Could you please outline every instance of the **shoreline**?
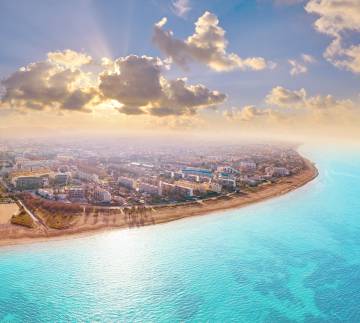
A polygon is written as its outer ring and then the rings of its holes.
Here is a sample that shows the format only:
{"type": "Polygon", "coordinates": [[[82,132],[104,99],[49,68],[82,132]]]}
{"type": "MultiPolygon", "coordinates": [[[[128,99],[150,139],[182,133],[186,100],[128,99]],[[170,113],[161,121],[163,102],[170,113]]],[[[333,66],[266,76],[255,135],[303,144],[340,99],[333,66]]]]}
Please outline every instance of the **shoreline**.
{"type": "MultiPolygon", "coordinates": [[[[165,223],[194,216],[201,216],[216,212],[239,208],[271,199],[286,194],[303,186],[310,182],[318,176],[318,171],[314,164],[309,159],[303,158],[308,167],[299,174],[282,178],[276,183],[260,187],[254,192],[242,193],[238,194],[234,193],[228,195],[212,198],[190,203],[151,207],[151,219],[141,225],[130,225],[125,221],[109,223],[109,219],[110,215],[102,215],[102,222],[93,224],[83,223],[68,229],[51,229],[45,233],[41,230],[27,229],[23,227],[12,225],[8,237],[0,238],[0,247],[42,242],[80,238],[111,230],[137,228],[142,226],[146,226],[165,223]]],[[[0,236],[4,235],[0,228],[0,236]]]]}

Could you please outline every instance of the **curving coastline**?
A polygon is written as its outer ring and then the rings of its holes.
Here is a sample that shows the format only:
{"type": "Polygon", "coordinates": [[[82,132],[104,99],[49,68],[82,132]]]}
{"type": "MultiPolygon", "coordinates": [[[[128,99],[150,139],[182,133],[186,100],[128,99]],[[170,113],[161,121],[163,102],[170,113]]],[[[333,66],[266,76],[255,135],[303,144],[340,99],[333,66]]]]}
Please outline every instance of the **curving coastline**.
{"type": "Polygon", "coordinates": [[[164,223],[193,216],[197,216],[233,208],[238,208],[263,201],[278,196],[283,195],[296,189],[303,186],[317,177],[318,171],[314,164],[310,161],[304,158],[307,167],[299,174],[283,178],[274,184],[258,187],[255,191],[249,192],[235,193],[224,196],[193,202],[170,205],[149,207],[145,210],[140,211],[131,218],[120,209],[116,212],[109,213],[103,212],[99,212],[95,215],[78,215],[75,222],[71,224],[71,227],[63,229],[55,229],[40,227],[32,229],[10,224],[6,226],[0,227],[0,246],[38,242],[43,242],[52,239],[61,239],[74,238],[97,233],[105,230],[127,228],[164,223]]]}

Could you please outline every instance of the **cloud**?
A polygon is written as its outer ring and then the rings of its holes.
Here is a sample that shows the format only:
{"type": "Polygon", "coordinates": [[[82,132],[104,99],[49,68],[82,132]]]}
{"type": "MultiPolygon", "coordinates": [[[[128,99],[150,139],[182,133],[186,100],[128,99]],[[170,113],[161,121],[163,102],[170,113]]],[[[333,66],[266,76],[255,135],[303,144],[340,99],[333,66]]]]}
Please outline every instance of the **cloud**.
{"type": "Polygon", "coordinates": [[[302,60],[306,63],[312,63],[316,62],[315,58],[312,56],[308,54],[302,54],[301,56],[302,60]]]}
{"type": "Polygon", "coordinates": [[[86,92],[80,89],[76,89],[70,93],[64,101],[62,105],[62,109],[69,110],[74,110],[76,111],[85,110],[86,104],[90,102],[96,94],[96,91],[94,90],[86,92]]]}
{"type": "Polygon", "coordinates": [[[288,61],[291,66],[290,74],[294,76],[294,75],[303,74],[307,72],[308,70],[306,66],[300,62],[299,62],[296,60],[288,60],[288,61]]]}
{"type": "Polygon", "coordinates": [[[172,7],[173,11],[177,16],[181,17],[185,17],[187,13],[191,10],[190,1],[188,0],[176,0],[172,2],[172,7]]]}
{"type": "Polygon", "coordinates": [[[274,105],[280,107],[287,107],[292,106],[297,107],[302,104],[303,104],[305,99],[306,99],[306,93],[305,89],[301,89],[297,91],[292,91],[280,86],[278,86],[273,88],[265,98],[265,102],[270,105],[274,105]]]}
{"type": "Polygon", "coordinates": [[[291,75],[295,76],[295,75],[307,73],[308,69],[308,65],[314,63],[315,61],[315,59],[310,55],[306,54],[302,54],[300,60],[291,59],[287,60],[291,67],[290,72],[291,75]]]}
{"type": "Polygon", "coordinates": [[[212,91],[201,85],[187,85],[186,79],[168,80],[160,74],[165,65],[160,59],[151,57],[131,55],[114,61],[116,67],[114,71],[107,71],[100,75],[100,84],[99,86],[103,99],[116,99],[122,106],[118,108],[120,112],[126,114],[148,114],[156,116],[183,115],[189,115],[196,114],[198,109],[213,106],[224,102],[226,98],[225,95],[216,91],[212,91]]]}
{"type": "Polygon", "coordinates": [[[348,70],[354,73],[360,73],[360,44],[353,44],[347,47],[344,47],[344,39],[349,32],[360,33],[360,1],[356,0],[311,0],[305,5],[305,10],[309,13],[318,15],[319,17],[314,24],[316,30],[333,38],[332,41],[324,53],[324,57],[335,66],[341,68],[348,70]]]}
{"type": "Polygon", "coordinates": [[[234,107],[225,111],[223,114],[228,120],[235,121],[245,121],[249,122],[262,117],[266,117],[265,118],[273,116],[273,111],[270,109],[261,109],[256,107],[252,105],[248,105],[241,108],[234,107]]]}
{"type": "Polygon", "coordinates": [[[62,51],[48,52],[47,56],[50,62],[66,66],[67,67],[78,67],[83,65],[90,64],[92,61],[92,57],[84,53],[80,53],[69,49],[62,51]]]}
{"type": "MultiPolygon", "coordinates": [[[[266,135],[280,133],[288,135],[293,134],[297,134],[301,135],[309,133],[331,134],[357,136],[359,135],[360,110],[357,104],[351,100],[347,99],[338,99],[331,95],[319,95],[310,96],[305,89],[292,90],[279,86],[270,90],[264,101],[264,105],[260,107],[249,105],[242,108],[235,108],[229,109],[223,113],[224,119],[222,119],[223,129],[231,130],[232,126],[234,130],[239,131],[239,125],[241,125],[241,131],[247,131],[252,130],[266,135]]],[[[221,122],[219,119],[213,126],[221,122]]]]}
{"type": "Polygon", "coordinates": [[[317,110],[321,111],[338,110],[351,110],[355,108],[355,106],[353,102],[349,99],[339,100],[333,97],[333,96],[329,94],[324,96],[320,95],[317,95],[312,97],[306,98],[308,99],[304,102],[306,103],[306,107],[314,111],[317,110]]]}
{"type": "MultiPolygon", "coordinates": [[[[150,102],[156,100],[161,94],[162,90],[160,82],[160,77],[162,62],[160,59],[145,56],[139,57],[140,56],[130,55],[132,56],[122,57],[114,61],[114,65],[118,68],[118,72],[109,72],[107,71],[100,75],[100,83],[99,87],[101,92],[105,98],[114,99],[120,102],[127,107],[134,107],[145,106],[150,102]]],[[[139,110],[126,108],[126,112],[137,111],[137,115],[139,110]]]]}
{"type": "Polygon", "coordinates": [[[274,107],[285,108],[292,110],[301,109],[305,109],[309,112],[317,112],[315,113],[324,112],[329,112],[350,110],[354,110],[355,106],[353,102],[348,99],[344,100],[340,100],[336,99],[331,95],[323,95],[309,96],[304,88],[297,90],[290,90],[280,86],[277,86],[272,89],[265,98],[265,102],[269,105],[274,107]]]}
{"type": "Polygon", "coordinates": [[[62,57],[60,52],[57,52],[54,59],[51,52],[48,60],[29,64],[29,65],[20,69],[1,81],[3,92],[0,102],[2,106],[9,106],[16,110],[32,109],[37,110],[51,109],[64,110],[73,110],[87,112],[92,101],[97,99],[97,90],[90,85],[89,75],[76,67],[81,63],[72,64],[71,69],[69,64],[63,62],[64,57],[68,57],[66,52],[62,57]]]}
{"type": "Polygon", "coordinates": [[[234,53],[227,53],[228,42],[225,37],[225,30],[219,26],[219,21],[216,15],[207,11],[195,22],[195,32],[184,41],[174,38],[172,31],[165,31],[163,28],[167,21],[166,17],[154,25],[154,30],[153,41],[163,53],[177,64],[186,68],[191,61],[199,62],[204,64],[216,71],[230,71],[235,69],[246,70],[262,70],[266,68],[272,68],[276,66],[271,62],[266,62],[264,58],[260,57],[251,57],[243,59],[234,53]]]}
{"type": "Polygon", "coordinates": [[[46,61],[33,63],[15,72],[0,82],[3,88],[1,92],[0,103],[1,108],[11,108],[15,111],[23,112],[31,110],[70,111],[90,112],[102,106],[104,111],[114,108],[123,114],[132,115],[141,115],[146,114],[160,117],[169,116],[195,115],[199,109],[213,107],[224,102],[226,98],[225,94],[210,90],[203,85],[199,84],[194,85],[188,84],[186,79],[180,78],[173,80],[168,80],[162,75],[163,71],[169,68],[168,63],[154,57],[131,55],[114,60],[102,59],[100,63],[96,63],[96,69],[89,69],[87,65],[92,61],[91,56],[67,50],[66,51],[49,53],[46,61]]]}

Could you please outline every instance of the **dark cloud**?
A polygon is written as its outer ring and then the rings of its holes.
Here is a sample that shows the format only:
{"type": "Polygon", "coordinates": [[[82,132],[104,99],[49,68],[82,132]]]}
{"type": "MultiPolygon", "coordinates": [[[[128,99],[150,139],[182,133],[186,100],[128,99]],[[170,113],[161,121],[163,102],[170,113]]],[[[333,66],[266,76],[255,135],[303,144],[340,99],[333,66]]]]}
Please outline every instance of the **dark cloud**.
{"type": "Polygon", "coordinates": [[[162,62],[159,59],[145,56],[140,56],[133,55],[120,58],[114,61],[115,72],[105,72],[100,75],[100,83],[99,87],[104,97],[116,100],[127,106],[145,106],[150,102],[157,99],[161,96],[162,90],[160,82],[160,78],[162,62]]]}
{"type": "Polygon", "coordinates": [[[161,59],[152,57],[132,55],[119,58],[113,61],[108,59],[97,67],[102,66],[101,72],[87,71],[83,67],[92,61],[91,57],[82,53],[76,56],[76,52],[70,51],[56,52],[48,55],[51,59],[31,64],[15,72],[1,82],[3,89],[0,103],[2,107],[10,107],[18,111],[35,110],[77,111],[90,112],[101,103],[116,108],[119,112],[129,115],[147,114],[157,116],[168,116],[193,115],[201,108],[211,107],[224,102],[226,98],[224,94],[210,90],[201,84],[193,85],[188,85],[185,79],[167,80],[161,72],[168,67],[161,59]],[[70,63],[73,57],[74,62],[70,63]]]}
{"type": "Polygon", "coordinates": [[[80,70],[58,65],[52,61],[48,61],[37,62],[20,69],[0,82],[4,90],[1,100],[2,105],[6,105],[18,109],[30,109],[41,110],[49,108],[58,109],[70,109],[80,111],[86,110],[86,104],[90,102],[96,95],[96,90],[84,84],[87,80],[88,76],[80,70]]]}
{"type": "Polygon", "coordinates": [[[102,94],[103,99],[114,99],[125,106],[118,109],[121,113],[130,114],[148,114],[156,116],[183,115],[191,115],[196,113],[197,109],[216,105],[225,101],[226,97],[225,95],[216,91],[212,91],[201,85],[187,85],[185,79],[168,80],[161,74],[164,64],[160,59],[151,57],[131,55],[114,61],[114,69],[103,73],[100,77],[100,83],[99,87],[102,94]]]}

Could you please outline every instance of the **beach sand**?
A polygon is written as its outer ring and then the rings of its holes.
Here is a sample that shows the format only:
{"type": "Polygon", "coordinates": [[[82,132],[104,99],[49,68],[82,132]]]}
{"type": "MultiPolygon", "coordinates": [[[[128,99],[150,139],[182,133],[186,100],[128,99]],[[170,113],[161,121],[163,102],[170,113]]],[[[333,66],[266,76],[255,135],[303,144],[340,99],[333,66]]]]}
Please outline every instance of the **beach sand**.
{"type": "Polygon", "coordinates": [[[318,174],[316,167],[309,161],[305,159],[307,167],[299,174],[283,178],[274,184],[259,187],[253,192],[249,191],[227,195],[195,202],[170,205],[149,207],[130,214],[119,209],[110,211],[101,208],[96,214],[84,214],[73,217],[70,227],[65,229],[55,229],[40,227],[34,229],[30,229],[20,226],[8,224],[0,226],[0,246],[47,241],[50,239],[59,239],[79,237],[111,229],[127,228],[158,224],[172,221],[193,216],[203,215],[222,210],[241,207],[285,194],[302,186],[314,179],[318,174]]]}
{"type": "Polygon", "coordinates": [[[15,203],[1,203],[0,206],[0,225],[7,224],[9,224],[12,216],[14,214],[19,211],[18,205],[15,203]]]}

